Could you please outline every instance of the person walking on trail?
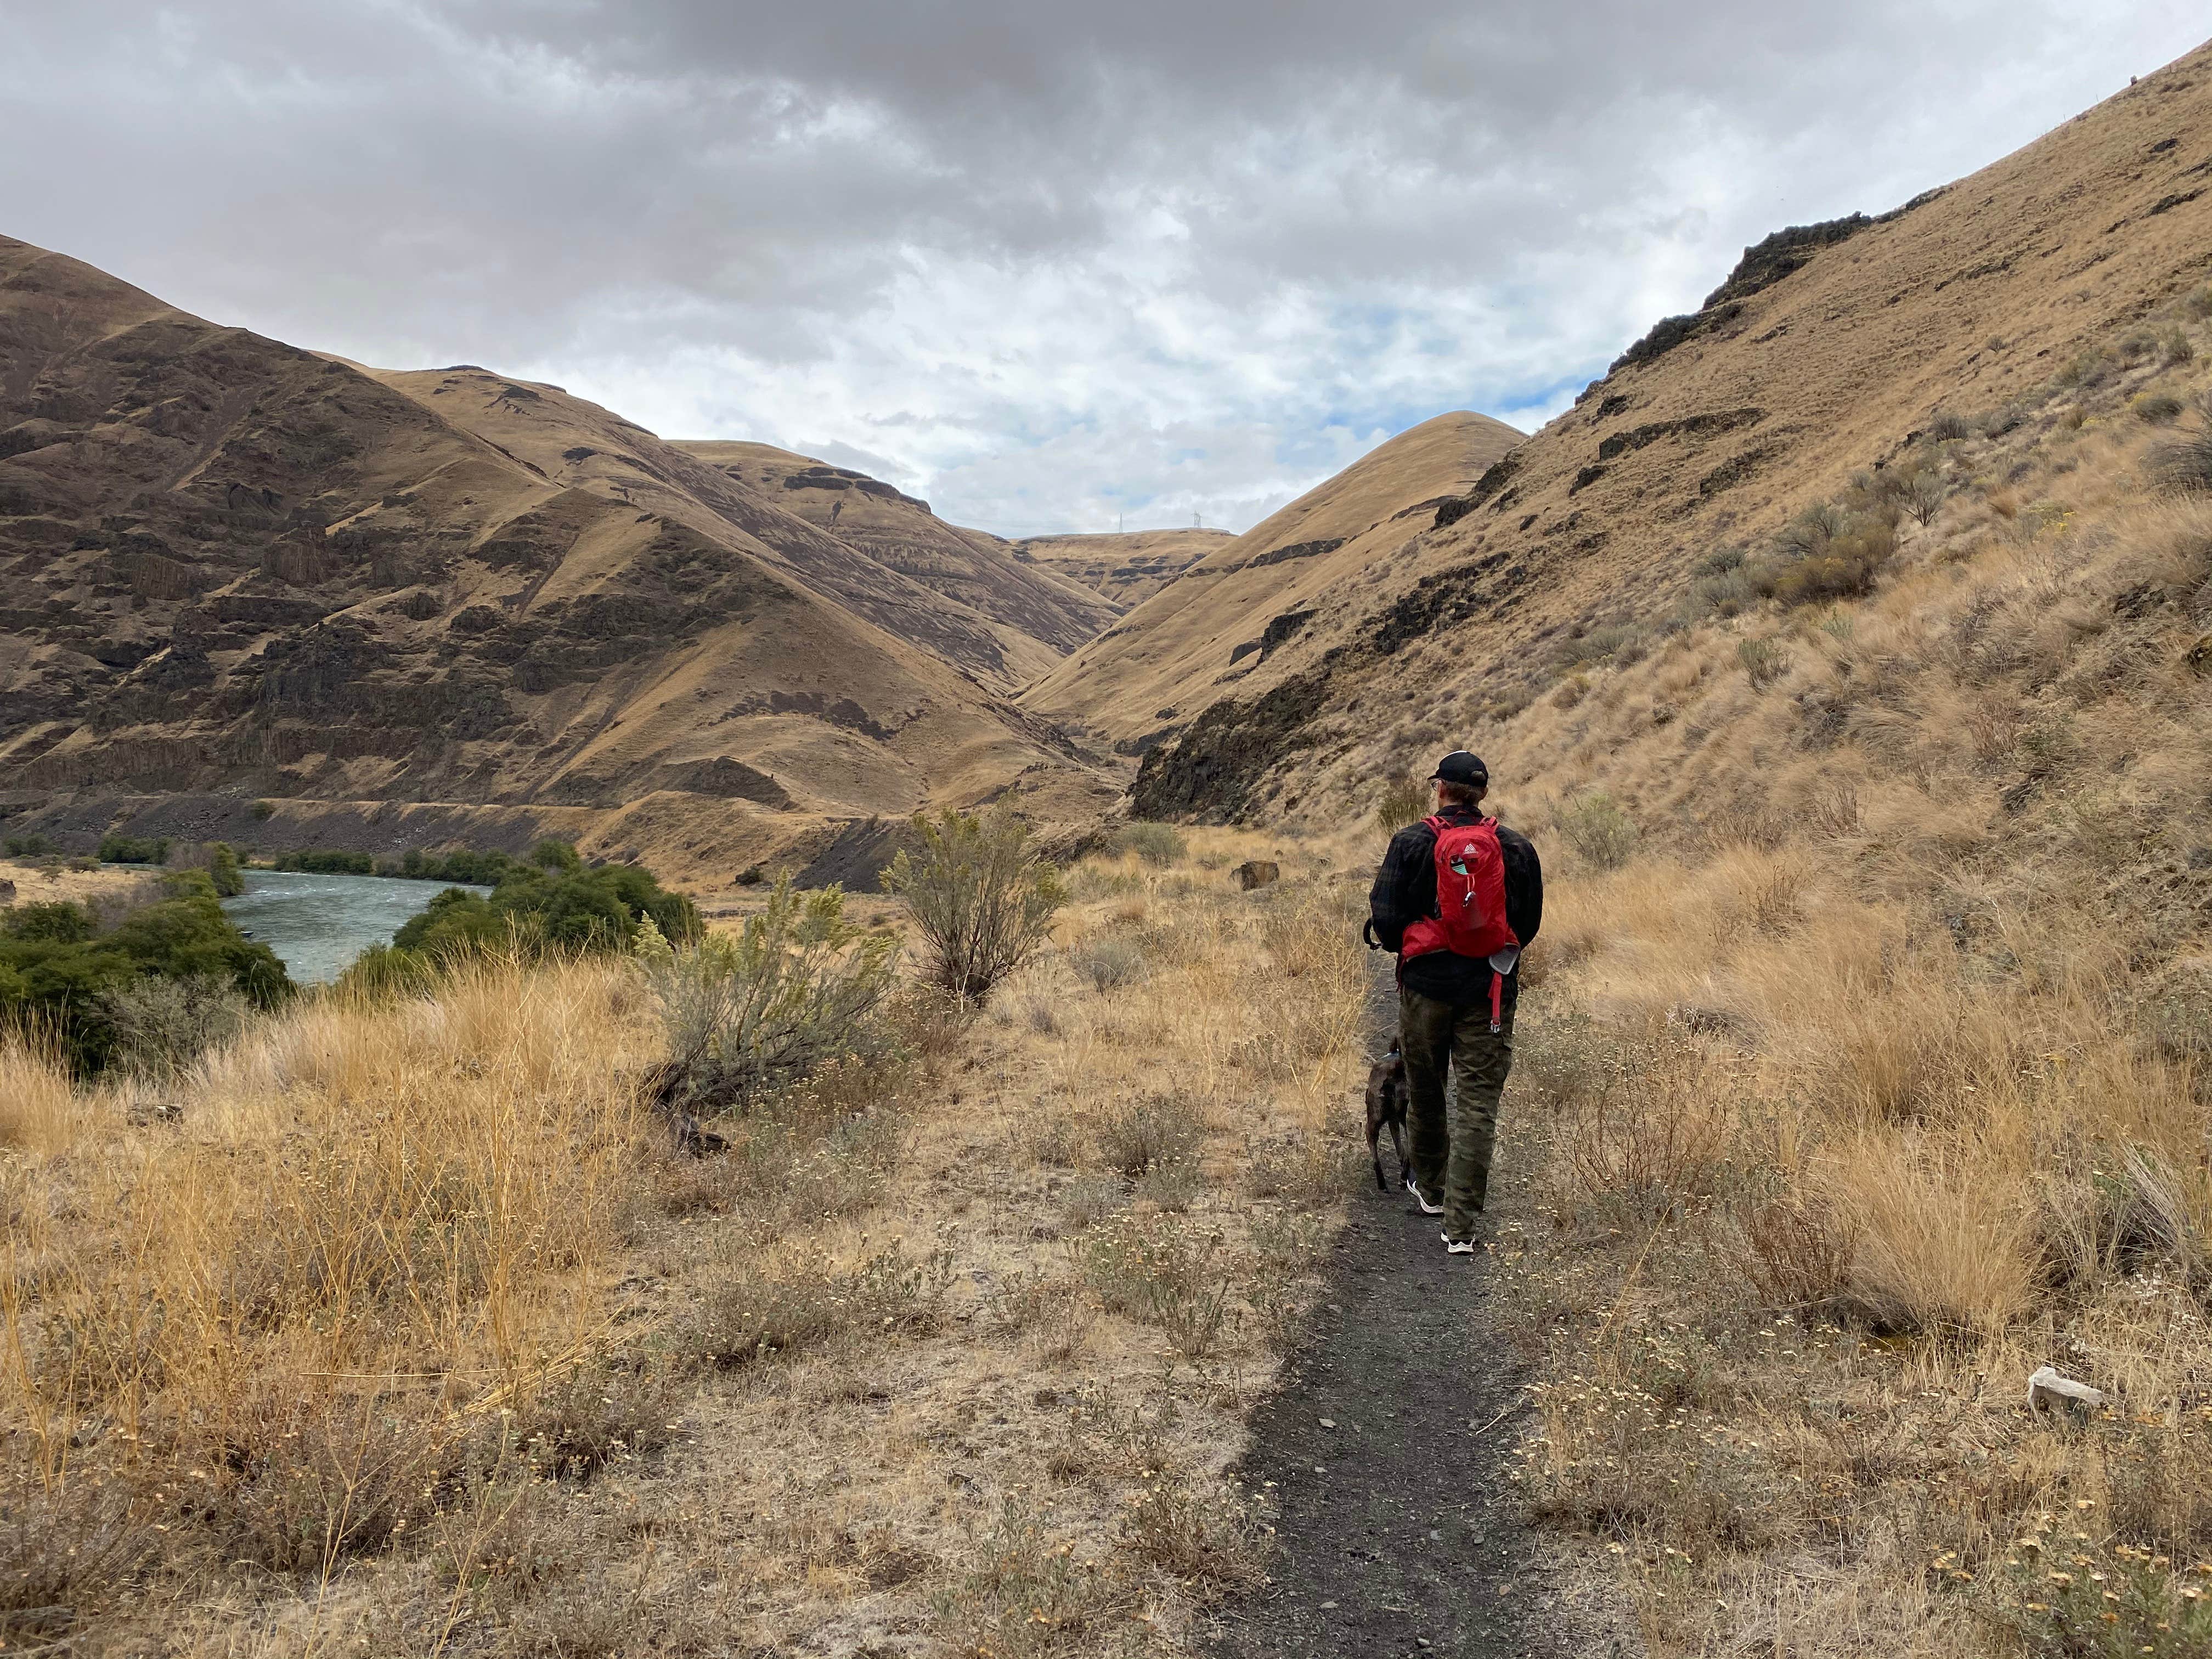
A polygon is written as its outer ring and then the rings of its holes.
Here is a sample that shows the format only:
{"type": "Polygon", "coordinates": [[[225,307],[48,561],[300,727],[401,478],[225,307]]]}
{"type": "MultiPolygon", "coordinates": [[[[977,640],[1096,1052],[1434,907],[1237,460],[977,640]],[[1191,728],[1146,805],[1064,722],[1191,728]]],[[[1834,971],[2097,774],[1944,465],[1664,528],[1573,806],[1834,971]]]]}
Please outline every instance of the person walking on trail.
{"type": "Polygon", "coordinates": [[[1398,955],[1401,1047],[1406,1070],[1412,1165],[1406,1185],[1422,1214],[1443,1216],[1443,1242],[1450,1255],[1472,1255],[1485,1206],[1500,1097],[1510,1068],[1519,954],[1535,937],[1541,922],[1542,879],[1537,853],[1528,840],[1480,812],[1490,780],[1484,762],[1468,750],[1444,756],[1432,775],[1436,812],[1393,836],[1371,890],[1369,943],[1398,955]],[[1455,1085],[1455,1120],[1448,1130],[1444,1090],[1448,1069],[1455,1085]]]}

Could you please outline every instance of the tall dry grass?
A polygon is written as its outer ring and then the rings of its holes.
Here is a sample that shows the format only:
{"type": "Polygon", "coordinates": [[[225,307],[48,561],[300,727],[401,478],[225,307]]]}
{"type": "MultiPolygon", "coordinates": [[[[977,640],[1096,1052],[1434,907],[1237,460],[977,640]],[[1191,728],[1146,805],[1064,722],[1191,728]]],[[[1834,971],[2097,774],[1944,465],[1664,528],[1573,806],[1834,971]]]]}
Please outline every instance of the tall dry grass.
{"type": "Polygon", "coordinates": [[[76,1131],[79,1111],[67,1071],[58,1060],[33,1040],[14,1036],[0,1038],[0,1147],[34,1156],[50,1156],[69,1145],[76,1131]]]}
{"type": "Polygon", "coordinates": [[[0,1204],[13,1218],[0,1291],[0,1610],[67,1607],[82,1652],[255,1655],[796,1651],[829,1641],[881,1650],[921,1634],[953,1651],[1059,1652],[1087,1632],[1138,1653],[1189,1651],[1197,1601],[1257,1570],[1261,1522],[1224,1467],[1306,1299],[1341,1195],[1360,1179],[1353,1097],[1367,966],[1351,926],[1357,890],[1284,844],[1215,830],[1079,867],[1052,949],[974,1013],[907,988],[865,1063],[834,1065],[707,1126],[722,1144],[692,1158],[631,1097],[665,1046],[630,964],[478,964],[425,997],[303,1000],[152,1094],[132,1084],[75,1092],[28,1050],[7,1054],[27,1145],[0,1155],[0,1204]],[[1229,866],[1255,854],[1284,864],[1279,887],[1244,895],[1229,866]],[[1130,977],[1079,975],[1086,948],[1142,962],[1130,977]]]}
{"type": "Polygon", "coordinates": [[[2131,1496],[2212,1478],[2204,1441],[2212,1363],[2212,844],[2204,640],[2212,626],[2212,495],[2157,490],[2145,430],[2114,399],[2192,385],[2202,368],[2145,359],[2079,410],[1950,447],[1951,497],[1908,534],[1871,595],[1835,607],[1692,621],[1626,665],[1584,665],[1576,696],[1543,699],[1464,740],[1480,749],[1555,875],[1545,935],[1530,957],[1517,1100],[1533,1132],[1548,1237],[1508,1249],[1555,1372],[1523,1472],[1541,1510],[1615,1544],[1655,1651],[1761,1650],[2181,1654],[2212,1650],[2212,1511],[2131,1496]],[[2109,1390],[2108,1408],[2081,1424],[2028,1416],[2025,1379],[2045,1363],[2109,1390]],[[1601,849],[1577,835],[1589,800],[1606,799],[1634,832],[1601,849]],[[1738,660],[1745,638],[1775,639],[1788,658],[1755,684],[1738,660]]]}
{"type": "Polygon", "coordinates": [[[330,1574],[348,1559],[385,1547],[449,1502],[456,1482],[498,1463],[515,1426],[558,1390],[605,1327],[605,1280],[642,1181],[644,1124],[623,1079],[634,994],[619,966],[577,963],[546,968],[484,963],[453,977],[434,999],[381,1005],[326,996],[266,1024],[204,1065],[185,1088],[181,1122],[131,1130],[108,1099],[71,1103],[64,1085],[17,1050],[3,1062],[47,1158],[39,1180],[17,1182],[21,1208],[0,1267],[0,1417],[9,1455],[0,1474],[11,1514],[27,1522],[0,1570],[0,1599],[14,1607],[86,1597],[159,1554],[330,1574]]]}

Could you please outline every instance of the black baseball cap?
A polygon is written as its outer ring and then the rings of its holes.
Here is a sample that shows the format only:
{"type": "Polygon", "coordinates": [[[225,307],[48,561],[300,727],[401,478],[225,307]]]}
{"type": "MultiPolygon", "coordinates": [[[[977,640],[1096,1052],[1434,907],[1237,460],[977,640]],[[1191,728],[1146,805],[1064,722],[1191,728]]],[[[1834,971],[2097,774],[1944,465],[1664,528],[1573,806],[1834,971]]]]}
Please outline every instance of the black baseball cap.
{"type": "Polygon", "coordinates": [[[1455,750],[1442,758],[1430,781],[1486,787],[1489,780],[1486,766],[1480,758],[1469,750],[1455,750]]]}

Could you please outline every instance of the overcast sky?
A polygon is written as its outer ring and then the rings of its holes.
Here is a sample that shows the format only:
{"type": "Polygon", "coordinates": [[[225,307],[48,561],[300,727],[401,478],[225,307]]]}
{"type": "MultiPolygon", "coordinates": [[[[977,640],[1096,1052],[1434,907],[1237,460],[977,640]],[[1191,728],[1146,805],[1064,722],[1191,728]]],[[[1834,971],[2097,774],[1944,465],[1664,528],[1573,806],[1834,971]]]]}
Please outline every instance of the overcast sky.
{"type": "Polygon", "coordinates": [[[386,366],[480,363],[590,396],[665,435],[762,439],[869,470],[929,497],[945,517],[1011,534],[1205,522],[1242,529],[1393,432],[1446,409],[1474,408],[1533,429],[1660,314],[1693,307],[1748,243],[1778,226],[1887,207],[1995,159],[2198,43],[2203,8],[2178,0],[1933,0],[1818,4],[1773,0],[908,0],[908,4],[736,0],[0,0],[0,230],[84,258],[204,316],[386,366]]]}

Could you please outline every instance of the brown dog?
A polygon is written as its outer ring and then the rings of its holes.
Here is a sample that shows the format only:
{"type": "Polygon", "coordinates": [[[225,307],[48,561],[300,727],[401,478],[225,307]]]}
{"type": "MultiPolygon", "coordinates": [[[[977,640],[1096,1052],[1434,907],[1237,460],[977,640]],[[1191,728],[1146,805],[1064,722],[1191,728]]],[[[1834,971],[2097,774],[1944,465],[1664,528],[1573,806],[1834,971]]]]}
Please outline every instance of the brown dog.
{"type": "Polygon", "coordinates": [[[1400,1184],[1402,1188],[1407,1176],[1408,1167],[1403,1136],[1408,1096],[1405,1066],[1399,1039],[1394,1036],[1388,1053],[1372,1065],[1365,1094],[1367,1137],[1378,1189],[1391,1191],[1385,1181],[1379,1151],[1379,1139],[1383,1127],[1389,1127],[1400,1166],[1400,1184]]]}

